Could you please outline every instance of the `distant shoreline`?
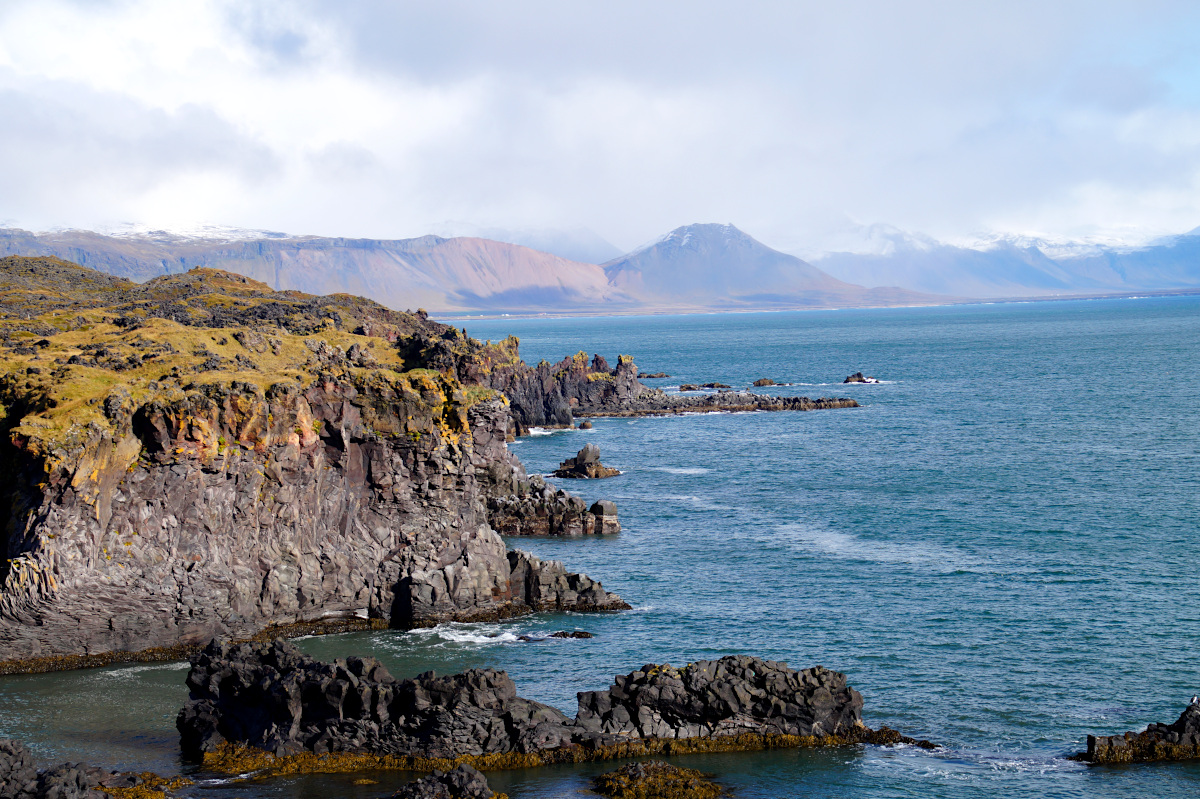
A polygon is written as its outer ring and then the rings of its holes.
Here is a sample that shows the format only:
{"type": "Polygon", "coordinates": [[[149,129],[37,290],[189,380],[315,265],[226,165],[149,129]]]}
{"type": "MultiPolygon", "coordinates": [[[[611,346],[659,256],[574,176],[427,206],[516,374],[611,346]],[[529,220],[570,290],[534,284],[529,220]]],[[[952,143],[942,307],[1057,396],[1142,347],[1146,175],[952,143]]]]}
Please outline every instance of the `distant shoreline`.
{"type": "Polygon", "coordinates": [[[560,311],[462,314],[458,312],[429,311],[429,315],[445,323],[477,320],[482,321],[506,319],[555,319],[654,316],[687,316],[766,313],[819,312],[851,310],[875,310],[1005,304],[1038,303],[1085,300],[1141,299],[1182,296],[1200,296],[1200,287],[1146,291],[1131,291],[1061,295],[1044,295],[1023,297],[975,298],[966,299],[948,298],[946,302],[887,305],[777,308],[711,309],[666,309],[660,308],[595,311],[560,311]]]}

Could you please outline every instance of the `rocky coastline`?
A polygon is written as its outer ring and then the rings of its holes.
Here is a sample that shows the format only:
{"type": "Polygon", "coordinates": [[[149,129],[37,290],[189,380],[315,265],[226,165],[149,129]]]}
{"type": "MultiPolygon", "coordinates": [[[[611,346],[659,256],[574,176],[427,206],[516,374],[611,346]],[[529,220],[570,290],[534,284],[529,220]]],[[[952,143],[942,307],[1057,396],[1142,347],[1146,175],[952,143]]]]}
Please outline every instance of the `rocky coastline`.
{"type": "Polygon", "coordinates": [[[538,534],[547,529],[618,530],[615,506],[583,503],[530,477],[506,446],[514,431],[509,401],[484,383],[496,368],[522,371],[514,340],[484,345],[423,315],[394,312],[358,297],[321,298],[273,290],[241,276],[203,269],[138,285],[53,259],[0,258],[0,422],[4,436],[0,464],[9,478],[0,490],[5,555],[0,564],[0,672],[40,671],[125,661],[179,658],[216,636],[247,640],[259,635],[504,618],[545,608],[604,611],[628,606],[593,581],[558,564],[508,552],[491,519],[508,534],[538,534]]]}

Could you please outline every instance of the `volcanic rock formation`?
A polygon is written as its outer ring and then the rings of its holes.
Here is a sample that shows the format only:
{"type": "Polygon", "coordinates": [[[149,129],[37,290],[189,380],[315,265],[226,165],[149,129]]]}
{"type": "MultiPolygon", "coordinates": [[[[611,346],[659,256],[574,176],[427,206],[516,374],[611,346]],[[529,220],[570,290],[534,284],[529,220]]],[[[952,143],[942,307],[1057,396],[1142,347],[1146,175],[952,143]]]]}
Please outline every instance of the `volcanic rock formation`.
{"type": "Polygon", "coordinates": [[[579,450],[576,456],[565,459],[553,473],[553,477],[576,479],[599,479],[619,475],[621,471],[603,465],[600,460],[600,450],[595,444],[589,443],[579,450]]]}
{"type": "MultiPolygon", "coordinates": [[[[449,677],[427,673],[412,679],[396,680],[374,659],[353,657],[331,663],[318,662],[288,643],[230,645],[214,641],[194,659],[187,681],[191,696],[177,720],[184,756],[205,761],[206,753],[229,756],[229,744],[244,745],[279,756],[336,753],[390,757],[395,768],[465,757],[481,769],[654,752],[655,742],[672,741],[677,751],[687,751],[688,741],[699,750],[831,744],[876,740],[861,721],[862,699],[841,674],[818,667],[797,672],[780,663],[740,656],[697,662],[681,669],[651,664],[620,678],[608,690],[579,693],[579,712],[574,721],[552,707],[519,697],[506,673],[478,668],[449,677]]],[[[907,740],[890,731],[880,731],[886,741],[907,740]]],[[[224,767],[241,768],[235,755],[224,767]]]]}
{"type": "Polygon", "coordinates": [[[1076,756],[1077,759],[1096,764],[1131,763],[1137,762],[1190,760],[1200,758],[1200,704],[1190,704],[1173,724],[1151,723],[1143,733],[1127,732],[1122,735],[1106,736],[1088,735],[1087,740],[1087,751],[1076,756]]]}
{"type": "MultiPolygon", "coordinates": [[[[544,499],[507,446],[512,416],[505,399],[482,383],[495,366],[519,364],[515,340],[487,346],[420,314],[395,313],[363,299],[278,293],[240,276],[204,269],[139,285],[51,259],[0,259],[0,422],[5,485],[0,490],[3,555],[0,573],[0,669],[11,670],[86,665],[149,651],[176,657],[217,635],[246,638],[272,627],[328,621],[405,627],[442,621],[498,618],[541,608],[589,610],[627,607],[588,578],[568,573],[560,564],[509,553],[488,522],[490,500],[514,496],[528,510],[544,499]],[[423,362],[420,341],[440,344],[423,362]]],[[[582,502],[556,492],[551,503],[575,508],[582,502]]]]}

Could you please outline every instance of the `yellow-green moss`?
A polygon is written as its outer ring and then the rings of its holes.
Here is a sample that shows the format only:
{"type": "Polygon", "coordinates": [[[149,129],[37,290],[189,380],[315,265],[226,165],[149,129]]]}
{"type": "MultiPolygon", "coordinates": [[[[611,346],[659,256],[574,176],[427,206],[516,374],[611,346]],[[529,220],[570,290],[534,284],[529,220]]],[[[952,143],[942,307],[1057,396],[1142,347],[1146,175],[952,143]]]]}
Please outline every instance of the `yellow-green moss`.
{"type": "Polygon", "coordinates": [[[254,747],[223,744],[215,751],[204,754],[204,769],[229,774],[252,773],[256,777],[309,773],[347,773],[370,770],[446,771],[465,763],[483,771],[537,767],[552,764],[595,762],[637,757],[835,746],[860,743],[870,739],[865,736],[798,736],[745,733],[741,735],[682,739],[641,739],[592,748],[574,745],[532,753],[511,752],[478,756],[462,756],[454,758],[434,758],[338,752],[319,755],[307,753],[279,757],[254,747]]]}
{"type": "Polygon", "coordinates": [[[143,779],[140,785],[129,787],[103,788],[103,792],[117,799],[165,799],[168,791],[173,791],[193,784],[192,780],[182,777],[165,778],[149,772],[136,775],[143,779]]]}

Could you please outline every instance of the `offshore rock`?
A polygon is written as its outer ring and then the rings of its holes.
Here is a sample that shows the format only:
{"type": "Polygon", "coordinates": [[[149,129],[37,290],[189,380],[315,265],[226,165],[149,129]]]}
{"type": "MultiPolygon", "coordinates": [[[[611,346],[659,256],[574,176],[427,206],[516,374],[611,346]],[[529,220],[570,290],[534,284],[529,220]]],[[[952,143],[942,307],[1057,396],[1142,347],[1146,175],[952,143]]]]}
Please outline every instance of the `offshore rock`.
{"type": "Polygon", "coordinates": [[[621,471],[603,465],[600,461],[600,449],[594,444],[588,443],[575,456],[564,460],[552,475],[559,478],[582,479],[599,479],[619,475],[621,471]]]}
{"type": "Polygon", "coordinates": [[[391,799],[491,799],[496,796],[490,789],[483,774],[469,765],[463,764],[448,772],[436,770],[427,776],[407,784],[392,795],[391,799]]]}
{"type": "Polygon", "coordinates": [[[616,504],[602,499],[589,507],[584,501],[548,484],[540,476],[532,475],[518,482],[509,494],[494,494],[487,500],[488,524],[501,535],[518,536],[561,536],[606,535],[619,533],[621,529],[616,504]]]}
{"type": "MultiPolygon", "coordinates": [[[[804,411],[860,407],[854,399],[845,398],[775,397],[740,391],[719,391],[715,393],[702,395],[668,395],[658,389],[653,389],[620,407],[599,409],[581,408],[576,414],[581,417],[596,416],[630,417],[639,416],[655,416],[688,413],[771,411],[804,411]]],[[[689,388],[681,385],[680,390],[689,388]]]]}
{"type": "Polygon", "coordinates": [[[36,769],[31,751],[18,741],[0,738],[0,799],[102,799],[115,793],[120,794],[120,789],[134,788],[138,786],[175,787],[190,783],[182,778],[170,781],[150,775],[125,774],[106,771],[97,767],[67,763],[41,770],[36,769]]]}
{"type": "Polygon", "coordinates": [[[1188,706],[1173,724],[1151,724],[1141,733],[1127,732],[1122,735],[1108,736],[1089,735],[1087,739],[1087,751],[1076,756],[1076,759],[1095,764],[1103,764],[1189,760],[1200,758],[1200,704],[1193,704],[1188,706]]]}
{"type": "MultiPolygon", "coordinates": [[[[481,668],[442,678],[430,672],[409,680],[395,680],[377,660],[353,657],[327,664],[315,660],[288,643],[228,645],[214,641],[194,659],[187,681],[191,697],[176,719],[185,756],[194,760],[239,744],[284,757],[331,753],[366,754],[377,757],[439,759],[469,758],[478,767],[503,767],[652,753],[668,740],[679,751],[697,751],[849,743],[875,740],[861,721],[862,698],[840,674],[819,667],[797,672],[779,663],[744,656],[697,662],[682,669],[652,665],[619,678],[609,690],[579,693],[579,713],[574,721],[552,707],[518,697],[513,683],[505,673],[481,668]]],[[[911,741],[891,732],[885,742],[911,741]]]]}
{"type": "Polygon", "coordinates": [[[721,787],[710,781],[711,775],[690,769],[682,768],[660,761],[649,761],[628,764],[618,769],[601,775],[593,779],[593,787],[596,793],[615,799],[716,799],[723,794],[721,787]]]}
{"type": "Polygon", "coordinates": [[[880,381],[874,377],[866,376],[861,372],[856,372],[846,378],[843,382],[844,384],[857,383],[876,384],[880,381]]]}
{"type": "Polygon", "coordinates": [[[862,696],[847,684],[845,675],[818,666],[798,672],[781,663],[745,656],[729,656],[716,661],[698,661],[681,669],[651,664],[617,679],[609,690],[579,693],[578,727],[597,734],[639,738],[686,738],[727,736],[748,733],[795,736],[845,736],[861,729],[862,696]]]}
{"type": "Polygon", "coordinates": [[[187,680],[191,698],[177,719],[183,753],[197,759],[226,741],[243,743],[280,755],[304,752],[362,752],[442,758],[510,752],[529,752],[562,745],[570,741],[571,721],[557,709],[516,696],[515,686],[504,672],[477,668],[458,675],[438,676],[431,672],[406,680],[396,680],[374,659],[353,657],[327,664],[314,660],[289,643],[227,645],[213,642],[195,658],[187,680]]]}

